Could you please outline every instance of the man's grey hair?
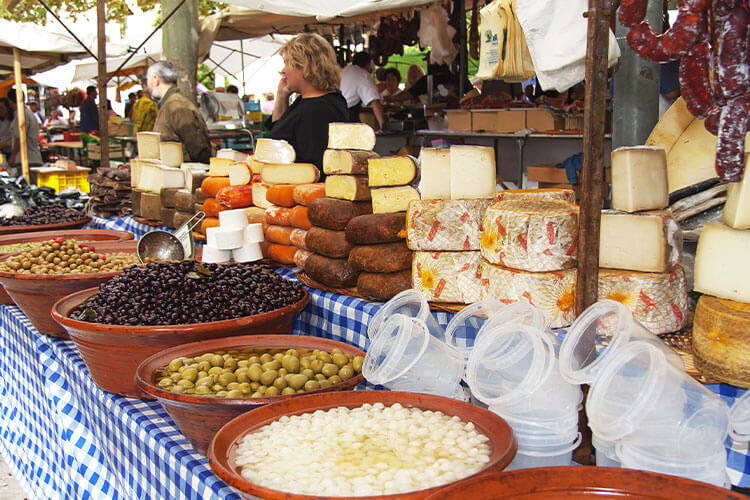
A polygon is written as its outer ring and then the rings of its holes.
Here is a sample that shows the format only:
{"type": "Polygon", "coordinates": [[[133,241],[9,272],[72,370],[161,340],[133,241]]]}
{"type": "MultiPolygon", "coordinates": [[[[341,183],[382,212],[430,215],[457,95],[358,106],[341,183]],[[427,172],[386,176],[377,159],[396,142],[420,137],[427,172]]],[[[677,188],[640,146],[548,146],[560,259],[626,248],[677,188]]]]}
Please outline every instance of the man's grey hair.
{"type": "Polygon", "coordinates": [[[154,63],[150,66],[150,70],[155,74],[159,76],[160,80],[164,83],[169,84],[176,84],[178,75],[175,65],[168,61],[162,60],[154,63]]]}

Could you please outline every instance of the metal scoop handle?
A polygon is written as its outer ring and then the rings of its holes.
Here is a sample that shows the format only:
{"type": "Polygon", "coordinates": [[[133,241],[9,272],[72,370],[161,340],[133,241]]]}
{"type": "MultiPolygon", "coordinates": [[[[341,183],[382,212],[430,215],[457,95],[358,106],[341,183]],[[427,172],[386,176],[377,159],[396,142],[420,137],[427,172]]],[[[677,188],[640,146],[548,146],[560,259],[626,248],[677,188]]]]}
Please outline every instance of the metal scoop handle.
{"type": "Polygon", "coordinates": [[[199,224],[200,224],[205,217],[205,214],[202,210],[196,213],[182,225],[175,230],[175,235],[179,238],[186,234],[190,232],[199,224]]]}

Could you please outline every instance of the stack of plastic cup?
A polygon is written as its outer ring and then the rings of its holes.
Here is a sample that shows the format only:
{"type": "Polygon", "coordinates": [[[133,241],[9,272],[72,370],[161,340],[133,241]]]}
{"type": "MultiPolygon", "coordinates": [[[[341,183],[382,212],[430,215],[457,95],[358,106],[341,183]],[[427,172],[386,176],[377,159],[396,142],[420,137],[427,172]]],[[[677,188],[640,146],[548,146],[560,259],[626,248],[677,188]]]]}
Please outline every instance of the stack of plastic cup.
{"type": "Polygon", "coordinates": [[[373,317],[369,322],[367,332],[370,341],[372,341],[377,333],[382,327],[385,321],[395,314],[401,314],[408,317],[421,319],[425,324],[428,329],[430,335],[442,341],[445,341],[445,333],[436,320],[430,311],[429,304],[425,296],[415,289],[408,289],[399,293],[384,304],[373,317]]]}

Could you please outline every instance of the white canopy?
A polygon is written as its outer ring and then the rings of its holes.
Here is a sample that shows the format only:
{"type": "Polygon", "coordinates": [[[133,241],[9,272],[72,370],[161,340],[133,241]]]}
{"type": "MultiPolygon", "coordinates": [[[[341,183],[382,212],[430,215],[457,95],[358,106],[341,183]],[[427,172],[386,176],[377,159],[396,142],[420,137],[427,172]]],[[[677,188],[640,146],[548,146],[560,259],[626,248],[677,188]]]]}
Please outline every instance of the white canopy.
{"type": "Polygon", "coordinates": [[[226,3],[264,12],[296,17],[313,17],[322,23],[339,18],[344,18],[395,10],[411,8],[431,3],[436,0],[327,0],[323,2],[319,0],[276,0],[272,2],[265,0],[230,0],[226,3]]]}
{"type": "Polygon", "coordinates": [[[235,75],[240,79],[243,66],[247,66],[260,59],[264,59],[277,53],[286,41],[290,39],[292,35],[267,35],[252,39],[214,42],[210,49],[209,57],[203,62],[217,73],[228,76],[235,75]]]}

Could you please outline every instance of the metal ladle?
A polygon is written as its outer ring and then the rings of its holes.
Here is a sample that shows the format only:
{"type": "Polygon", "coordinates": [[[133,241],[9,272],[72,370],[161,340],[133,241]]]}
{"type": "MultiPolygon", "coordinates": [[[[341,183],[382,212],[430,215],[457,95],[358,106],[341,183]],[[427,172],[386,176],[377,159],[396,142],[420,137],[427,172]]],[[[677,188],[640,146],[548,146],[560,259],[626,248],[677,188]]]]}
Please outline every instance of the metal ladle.
{"type": "Polygon", "coordinates": [[[195,214],[187,221],[182,225],[176,229],[174,234],[163,230],[157,230],[151,231],[145,234],[139,239],[137,247],[137,256],[142,264],[148,258],[154,258],[158,260],[176,260],[180,261],[193,256],[193,249],[192,230],[204,219],[205,215],[202,211],[195,214]]]}

